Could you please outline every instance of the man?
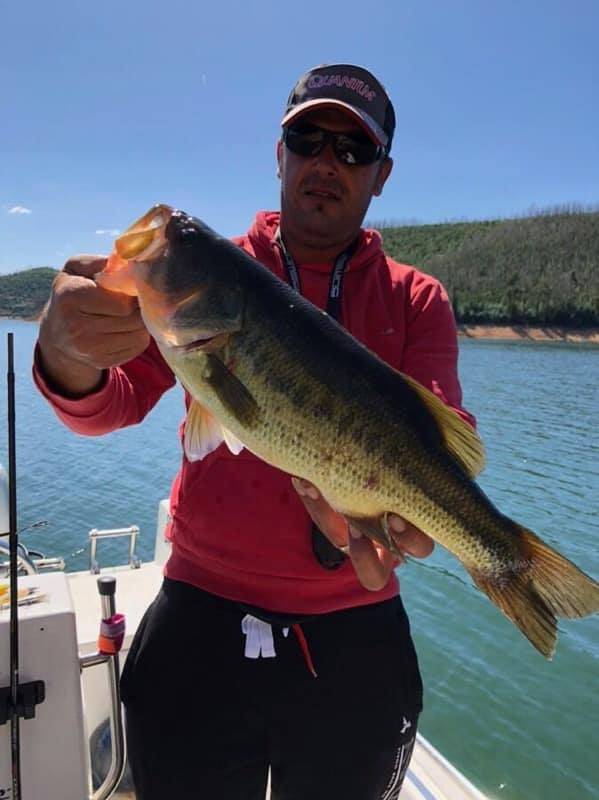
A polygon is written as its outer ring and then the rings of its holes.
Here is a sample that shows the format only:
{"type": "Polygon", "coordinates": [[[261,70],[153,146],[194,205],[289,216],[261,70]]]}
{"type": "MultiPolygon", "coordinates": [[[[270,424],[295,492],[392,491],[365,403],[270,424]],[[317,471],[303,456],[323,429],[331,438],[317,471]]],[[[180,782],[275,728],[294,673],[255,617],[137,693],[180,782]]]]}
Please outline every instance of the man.
{"type": "MultiPolygon", "coordinates": [[[[394,558],[355,531],[321,497],[317,488],[266,465],[246,450],[234,457],[223,445],[200,462],[183,461],[171,491],[171,556],[166,566],[164,587],[143,618],[127,660],[122,679],[130,760],[139,800],[210,798],[262,800],[270,767],[273,797],[282,800],[341,798],[345,800],[391,800],[397,797],[411,755],[422,701],[422,686],[408,623],[398,592],[394,558]]],[[[461,407],[455,325],[446,293],[435,279],[385,257],[378,233],[360,228],[372,197],[380,195],[393,167],[390,152],[395,126],[395,112],[386,91],[370,72],[354,65],[337,64],[313,68],[298,81],[288,100],[277,156],[281,186],[281,212],[260,212],[251,230],[236,243],[316,304],[338,318],[350,332],[387,361],[429,387],[466,419],[473,420],[461,407]]],[[[140,421],[175,379],[145,330],[135,300],[97,288],[92,278],[106,263],[102,257],[79,257],[69,261],[57,279],[41,323],[34,373],[38,385],[65,424],[83,434],[99,434],[140,421]]],[[[431,539],[397,516],[390,523],[400,552],[423,558],[433,550],[431,539]]]]}

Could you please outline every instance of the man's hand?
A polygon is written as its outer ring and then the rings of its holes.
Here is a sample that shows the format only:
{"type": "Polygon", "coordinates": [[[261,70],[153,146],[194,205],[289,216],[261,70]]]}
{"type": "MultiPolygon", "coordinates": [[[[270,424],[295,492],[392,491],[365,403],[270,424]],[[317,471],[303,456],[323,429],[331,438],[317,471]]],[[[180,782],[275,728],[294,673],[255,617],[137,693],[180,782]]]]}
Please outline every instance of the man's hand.
{"type": "MultiPolygon", "coordinates": [[[[313,520],[326,537],[336,546],[347,550],[359,580],[365,588],[374,591],[381,589],[386,585],[394,567],[403,561],[367,537],[363,536],[349,524],[344,516],[336,512],[325,500],[313,484],[294,476],[292,483],[313,520]]],[[[397,515],[391,514],[388,519],[391,535],[398,549],[402,554],[424,559],[434,550],[434,541],[427,535],[397,515]]]]}
{"type": "Polygon", "coordinates": [[[149,344],[149,335],[143,323],[136,298],[103,289],[93,281],[93,276],[104,268],[107,259],[102,256],[77,256],[67,262],[54,281],[51,295],[42,315],[38,339],[43,371],[54,387],[67,395],[82,396],[99,387],[104,369],[124,363],[143,352],[149,344]]]}

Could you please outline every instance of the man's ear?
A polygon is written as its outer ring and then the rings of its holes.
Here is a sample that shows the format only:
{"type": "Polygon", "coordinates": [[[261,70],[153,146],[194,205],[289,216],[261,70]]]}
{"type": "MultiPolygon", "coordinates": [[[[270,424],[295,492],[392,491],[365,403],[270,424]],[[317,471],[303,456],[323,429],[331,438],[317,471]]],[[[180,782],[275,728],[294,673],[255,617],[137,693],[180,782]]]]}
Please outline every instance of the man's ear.
{"type": "Polygon", "coordinates": [[[393,168],[393,158],[387,157],[381,162],[373,191],[373,195],[378,197],[382,194],[383,188],[393,168]]]}

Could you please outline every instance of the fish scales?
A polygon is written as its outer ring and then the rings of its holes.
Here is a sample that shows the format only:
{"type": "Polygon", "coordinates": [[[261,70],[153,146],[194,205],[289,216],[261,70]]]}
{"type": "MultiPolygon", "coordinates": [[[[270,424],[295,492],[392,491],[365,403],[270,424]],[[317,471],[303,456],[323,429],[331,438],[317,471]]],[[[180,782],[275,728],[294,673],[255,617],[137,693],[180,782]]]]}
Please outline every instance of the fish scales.
{"type": "Polygon", "coordinates": [[[193,397],[186,423],[185,450],[188,458],[200,458],[224,440],[234,453],[245,447],[275,467],[313,482],[331,505],[367,536],[393,547],[385,525],[388,513],[399,514],[452,552],[469,571],[475,583],[547,658],[552,656],[557,636],[557,617],[581,617],[599,611],[599,585],[533,533],[500,513],[473,480],[484,464],[482,445],[472,430],[428,390],[388,366],[333,321],[243,251],[194,218],[165,206],[156,206],[118,238],[106,268],[96,279],[105,288],[137,295],[145,323],[170,366],[193,397]]]}
{"type": "Polygon", "coordinates": [[[211,408],[254,454],[316,484],[334,507],[351,517],[380,516],[389,511],[402,515],[469,563],[490,564],[507,547],[500,536],[493,547],[489,534],[494,528],[493,511],[478,506],[479,491],[445,454],[429,420],[419,432],[406,424],[413,400],[399,373],[392,372],[356,341],[322,335],[338,328],[335,322],[285,286],[268,279],[260,286],[262,274],[247,276],[254,293],[254,302],[246,307],[244,330],[261,332],[261,336],[234,334],[224,350],[223,360],[259,402],[261,413],[256,429],[245,430],[215,396],[211,408]],[[486,538],[470,539],[463,534],[478,516],[486,538]],[[436,447],[439,461],[448,461],[439,466],[425,447],[436,447]],[[327,425],[323,427],[317,408],[327,408],[327,425]],[[302,389],[303,401],[297,402],[297,390],[302,389]],[[364,376],[368,370],[373,373],[371,383],[364,376]],[[475,494],[471,503],[467,503],[468,492],[475,494]],[[269,364],[268,371],[257,367],[261,364],[269,364]],[[281,290],[289,304],[281,303],[281,290]],[[427,486],[435,486],[435,493],[427,492],[427,486]]]}

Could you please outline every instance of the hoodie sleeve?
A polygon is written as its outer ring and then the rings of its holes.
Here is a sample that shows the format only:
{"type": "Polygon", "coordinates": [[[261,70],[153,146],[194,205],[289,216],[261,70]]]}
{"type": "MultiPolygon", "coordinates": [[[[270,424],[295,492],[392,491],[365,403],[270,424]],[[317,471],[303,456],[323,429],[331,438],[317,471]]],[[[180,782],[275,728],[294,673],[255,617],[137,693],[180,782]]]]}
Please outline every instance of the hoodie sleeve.
{"type": "Polygon", "coordinates": [[[462,394],[458,376],[458,350],[456,325],[450,301],[444,287],[436,280],[422,273],[416,273],[412,283],[406,310],[406,341],[400,370],[412,377],[431,390],[444,402],[455,410],[459,416],[471,425],[476,428],[476,418],[462,407],[462,394]]]}
{"type": "Polygon", "coordinates": [[[118,367],[114,367],[106,371],[104,381],[98,390],[81,398],[73,399],[62,396],[51,387],[43,374],[37,345],[34,358],[33,379],[38,389],[50,404],[58,417],[72,431],[84,435],[100,435],[141,422],[158,401],[164,392],[171,388],[176,382],[172,372],[162,357],[155,343],[152,339],[150,345],[141,355],[118,367]]]}

